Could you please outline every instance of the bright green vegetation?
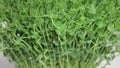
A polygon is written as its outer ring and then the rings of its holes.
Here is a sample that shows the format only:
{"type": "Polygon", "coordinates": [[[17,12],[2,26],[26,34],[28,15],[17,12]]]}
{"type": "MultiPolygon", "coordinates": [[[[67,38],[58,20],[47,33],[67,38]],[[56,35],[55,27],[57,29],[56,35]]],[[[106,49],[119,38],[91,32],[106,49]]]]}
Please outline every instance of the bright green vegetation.
{"type": "Polygon", "coordinates": [[[116,41],[120,39],[120,36],[114,34],[115,31],[120,31],[120,0],[0,0],[0,39],[3,43],[2,50],[4,52],[5,56],[7,56],[11,62],[15,62],[16,64],[16,68],[96,68],[96,67],[103,59],[110,60],[114,57],[114,52],[116,52],[111,49],[115,45],[116,41]],[[4,28],[1,26],[3,21],[4,22],[6,21],[8,25],[4,28]],[[99,57],[101,61],[96,62],[96,61],[99,57]],[[113,56],[107,56],[110,52],[113,56]],[[110,46],[107,46],[109,42],[110,46]]]}

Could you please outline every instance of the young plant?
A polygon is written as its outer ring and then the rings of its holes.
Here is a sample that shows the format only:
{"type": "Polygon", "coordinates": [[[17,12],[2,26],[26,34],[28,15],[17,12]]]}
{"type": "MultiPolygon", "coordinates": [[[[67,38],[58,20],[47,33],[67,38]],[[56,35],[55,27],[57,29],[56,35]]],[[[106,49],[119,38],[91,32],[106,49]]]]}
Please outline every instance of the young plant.
{"type": "Polygon", "coordinates": [[[109,60],[113,58],[114,57],[114,53],[115,51],[112,50],[116,41],[120,39],[120,37],[119,37],[113,33],[116,31],[120,31],[120,1],[118,0],[0,0],[0,32],[0,39],[2,43],[3,41],[2,50],[4,53],[4,55],[8,57],[11,62],[15,62],[15,64],[16,68],[96,68],[103,59],[109,60]],[[113,55],[113,56],[108,56],[109,54],[113,55]],[[100,59],[100,61],[96,60],[100,59]]]}

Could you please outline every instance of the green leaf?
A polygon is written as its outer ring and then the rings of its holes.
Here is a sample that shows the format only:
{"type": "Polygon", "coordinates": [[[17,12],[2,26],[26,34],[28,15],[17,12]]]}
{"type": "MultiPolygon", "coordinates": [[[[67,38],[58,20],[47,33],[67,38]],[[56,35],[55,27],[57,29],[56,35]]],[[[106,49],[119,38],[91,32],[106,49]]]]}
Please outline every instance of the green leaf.
{"type": "Polygon", "coordinates": [[[98,28],[104,28],[106,25],[107,24],[103,22],[99,22],[98,24],[98,28]]]}
{"type": "Polygon", "coordinates": [[[120,31],[120,23],[116,23],[115,26],[115,30],[120,31]]]}
{"type": "Polygon", "coordinates": [[[110,23],[107,28],[109,29],[107,30],[114,31],[114,24],[110,23]]]}
{"type": "Polygon", "coordinates": [[[116,51],[120,53],[120,46],[117,45],[116,47],[116,51]]]}
{"type": "Polygon", "coordinates": [[[61,36],[65,35],[65,25],[61,23],[63,22],[59,21],[56,21],[55,23],[56,27],[56,32],[59,33],[57,34],[61,36]]]}
{"type": "Polygon", "coordinates": [[[94,4],[90,5],[89,9],[89,13],[92,14],[96,14],[96,8],[94,4]]]}

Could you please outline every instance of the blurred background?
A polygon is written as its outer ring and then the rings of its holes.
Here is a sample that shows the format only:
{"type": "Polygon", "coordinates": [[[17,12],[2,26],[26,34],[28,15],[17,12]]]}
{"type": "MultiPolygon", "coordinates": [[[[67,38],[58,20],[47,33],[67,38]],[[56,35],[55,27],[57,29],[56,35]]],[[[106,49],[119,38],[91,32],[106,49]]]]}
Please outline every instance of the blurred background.
{"type": "Polygon", "coordinates": [[[14,68],[14,65],[8,61],[9,60],[5,57],[4,57],[2,52],[0,52],[0,68],[14,68]]]}

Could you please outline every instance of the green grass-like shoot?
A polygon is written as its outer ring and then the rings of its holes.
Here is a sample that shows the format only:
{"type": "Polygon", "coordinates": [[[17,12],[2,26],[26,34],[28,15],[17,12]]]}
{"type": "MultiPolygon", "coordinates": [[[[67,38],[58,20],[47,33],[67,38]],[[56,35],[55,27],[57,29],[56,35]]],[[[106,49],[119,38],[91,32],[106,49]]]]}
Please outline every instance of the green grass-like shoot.
{"type": "Polygon", "coordinates": [[[111,50],[116,42],[116,41],[120,39],[117,35],[114,34],[115,31],[120,31],[120,1],[118,0],[0,0],[0,39],[3,43],[2,48],[3,53],[4,51],[4,55],[8,57],[11,62],[15,62],[15,67],[18,68],[96,68],[97,65],[101,62],[103,57],[105,59],[109,59],[114,56],[112,56],[106,57],[110,53],[114,55],[114,51],[111,50]],[[3,22],[7,22],[6,27],[2,26],[3,22]],[[101,58],[99,62],[95,61],[99,58],[101,58]],[[108,43],[112,43],[109,46],[108,43]]]}

